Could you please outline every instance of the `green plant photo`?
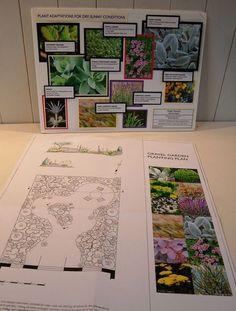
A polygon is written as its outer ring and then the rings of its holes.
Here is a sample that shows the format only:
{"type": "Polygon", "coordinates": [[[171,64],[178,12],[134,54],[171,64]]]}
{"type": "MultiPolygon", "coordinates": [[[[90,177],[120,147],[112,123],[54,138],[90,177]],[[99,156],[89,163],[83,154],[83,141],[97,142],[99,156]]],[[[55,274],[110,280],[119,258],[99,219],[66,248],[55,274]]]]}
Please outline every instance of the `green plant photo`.
{"type": "Polygon", "coordinates": [[[49,77],[50,85],[59,86],[73,86],[75,91],[75,96],[106,96],[108,91],[108,73],[104,72],[94,72],[90,71],[89,66],[89,62],[86,61],[83,56],[62,56],[56,55],[54,56],[49,56],[48,59],[49,73],[49,77]]]}

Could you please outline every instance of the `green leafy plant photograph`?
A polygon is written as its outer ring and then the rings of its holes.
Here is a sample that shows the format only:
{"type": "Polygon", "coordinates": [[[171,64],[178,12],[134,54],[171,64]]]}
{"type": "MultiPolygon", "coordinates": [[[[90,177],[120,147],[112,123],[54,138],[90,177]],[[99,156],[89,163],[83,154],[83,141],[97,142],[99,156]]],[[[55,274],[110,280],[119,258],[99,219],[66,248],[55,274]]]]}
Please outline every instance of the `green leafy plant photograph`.
{"type": "Polygon", "coordinates": [[[138,35],[136,39],[126,38],[125,43],[125,79],[131,79],[129,78],[138,79],[152,79],[153,73],[153,64],[154,36],[150,34],[148,35],[138,35]]]}
{"type": "Polygon", "coordinates": [[[85,46],[85,50],[86,60],[89,60],[91,57],[96,58],[117,58],[122,59],[123,53],[123,49],[122,38],[116,38],[104,37],[103,34],[103,29],[102,29],[85,28],[84,32],[85,46]]]}
{"type": "Polygon", "coordinates": [[[146,22],[143,22],[143,33],[150,33],[155,35],[155,41],[156,45],[155,50],[155,63],[154,68],[162,70],[167,69],[174,70],[172,69],[185,70],[198,70],[200,52],[201,38],[202,27],[202,23],[179,22],[179,28],[175,29],[165,28],[146,28],[146,22]]]}
{"type": "Polygon", "coordinates": [[[111,102],[117,103],[125,103],[128,105],[133,105],[133,93],[137,91],[143,91],[143,81],[135,81],[115,80],[111,80],[110,83],[110,94],[111,102]]]}
{"type": "Polygon", "coordinates": [[[89,62],[85,60],[83,56],[73,56],[51,55],[48,57],[49,75],[50,85],[61,86],[74,86],[75,96],[107,96],[108,90],[108,73],[104,72],[94,72],[90,71],[89,66],[89,62]]]}
{"type": "Polygon", "coordinates": [[[147,110],[129,110],[123,114],[123,128],[146,128],[147,118],[147,110]]]}
{"type": "Polygon", "coordinates": [[[101,102],[104,103],[109,102],[109,98],[80,98],[78,102],[79,102],[79,127],[84,128],[90,128],[95,127],[99,128],[104,127],[116,127],[116,114],[97,114],[95,111],[95,103],[101,102]]]}
{"type": "Polygon", "coordinates": [[[43,23],[45,24],[38,23],[37,26],[38,39],[39,53],[39,61],[42,62],[46,62],[47,60],[47,54],[45,51],[45,47],[44,49],[45,42],[52,41],[75,41],[75,52],[79,52],[79,25],[77,24],[55,24],[49,23],[51,24],[43,23]]]}

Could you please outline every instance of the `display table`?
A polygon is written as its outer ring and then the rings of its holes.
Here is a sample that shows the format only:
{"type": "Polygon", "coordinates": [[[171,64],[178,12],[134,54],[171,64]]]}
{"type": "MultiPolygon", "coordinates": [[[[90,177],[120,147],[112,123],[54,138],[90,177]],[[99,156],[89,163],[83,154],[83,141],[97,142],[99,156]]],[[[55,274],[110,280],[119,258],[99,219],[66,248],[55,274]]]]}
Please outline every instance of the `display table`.
{"type": "MultiPolygon", "coordinates": [[[[236,225],[236,215],[234,191],[234,183],[236,179],[236,168],[235,164],[236,156],[236,122],[201,122],[197,124],[197,130],[193,132],[178,132],[136,133],[108,133],[74,134],[77,135],[82,135],[116,137],[125,137],[129,138],[134,137],[142,137],[146,139],[186,142],[191,142],[196,145],[204,171],[220,217],[225,235],[235,268],[236,266],[236,246],[234,234],[234,229],[236,225]]],[[[33,135],[40,133],[39,124],[0,124],[0,141],[1,145],[0,154],[0,190],[3,190],[5,184],[10,177],[13,170],[23,153],[33,135]]]]}

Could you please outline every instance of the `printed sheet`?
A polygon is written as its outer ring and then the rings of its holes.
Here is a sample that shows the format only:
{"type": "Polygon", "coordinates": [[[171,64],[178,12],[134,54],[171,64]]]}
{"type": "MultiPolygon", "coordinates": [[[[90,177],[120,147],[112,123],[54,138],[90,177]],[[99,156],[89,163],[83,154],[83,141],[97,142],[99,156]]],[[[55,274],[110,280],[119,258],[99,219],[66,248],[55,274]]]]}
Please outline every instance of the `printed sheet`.
{"type": "Polygon", "coordinates": [[[234,311],[236,293],[235,276],[214,205],[194,148],[190,143],[177,143],[123,139],[110,139],[100,136],[92,139],[87,136],[53,135],[47,136],[41,135],[35,136],[2,194],[0,201],[1,220],[0,255],[0,310],[78,310],[82,311],[105,310],[151,310],[176,308],[175,310],[197,310],[207,305],[209,311],[214,310],[219,307],[229,311],[234,311]]]}

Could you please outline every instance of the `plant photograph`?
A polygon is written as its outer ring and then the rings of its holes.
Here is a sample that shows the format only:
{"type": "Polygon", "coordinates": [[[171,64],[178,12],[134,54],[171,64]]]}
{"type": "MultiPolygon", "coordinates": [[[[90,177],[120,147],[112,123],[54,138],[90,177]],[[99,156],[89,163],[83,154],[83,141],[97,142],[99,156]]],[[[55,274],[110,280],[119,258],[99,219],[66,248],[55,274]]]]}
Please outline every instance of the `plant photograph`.
{"type": "Polygon", "coordinates": [[[167,69],[171,70],[175,69],[180,70],[198,70],[200,52],[201,38],[202,27],[202,23],[198,23],[180,22],[178,29],[163,28],[146,28],[146,22],[143,22],[143,33],[149,33],[154,34],[155,38],[155,51],[154,55],[155,59],[154,68],[160,70],[167,69]]]}
{"type": "Polygon", "coordinates": [[[166,82],[165,87],[165,102],[168,103],[191,103],[193,102],[194,88],[194,83],[192,82],[166,82]]]}
{"type": "Polygon", "coordinates": [[[202,295],[225,296],[231,296],[232,294],[229,282],[228,281],[226,272],[224,266],[217,266],[202,265],[198,266],[193,266],[192,269],[192,276],[194,289],[194,293],[197,294],[202,295]]]}
{"type": "Polygon", "coordinates": [[[191,264],[196,265],[200,265],[202,264],[212,266],[219,265],[223,265],[223,261],[217,240],[209,240],[204,238],[203,238],[196,239],[186,239],[187,248],[189,256],[188,262],[191,264]]]}
{"type": "Polygon", "coordinates": [[[185,238],[184,229],[183,218],[182,216],[174,215],[153,214],[152,213],[153,229],[153,237],[156,238],[178,238],[182,239],[185,238]]]}
{"type": "Polygon", "coordinates": [[[183,263],[181,264],[174,264],[158,263],[160,264],[156,264],[155,268],[156,280],[156,288],[157,292],[168,293],[194,294],[193,288],[191,269],[188,265],[183,263]]]}
{"type": "MultiPolygon", "coordinates": [[[[79,25],[77,24],[51,24],[46,23],[44,24],[38,23],[37,26],[38,41],[39,51],[39,61],[42,62],[47,62],[47,54],[45,51],[45,42],[52,41],[75,41],[75,47],[76,45],[75,52],[80,50],[79,49],[79,25]]],[[[54,54],[52,53],[50,52],[50,54],[54,54]]]]}
{"type": "Polygon", "coordinates": [[[79,127],[84,128],[89,128],[96,127],[100,128],[105,127],[116,127],[116,114],[97,114],[95,111],[95,103],[102,102],[102,103],[109,102],[109,98],[81,98],[78,100],[79,106],[79,127]]]}
{"type": "Polygon", "coordinates": [[[150,179],[156,179],[160,181],[173,181],[177,182],[196,183],[200,183],[200,178],[196,169],[186,169],[172,168],[150,167],[149,170],[150,179]]]}
{"type": "Polygon", "coordinates": [[[93,58],[117,58],[122,59],[123,53],[123,42],[122,38],[116,38],[104,37],[103,34],[103,29],[102,29],[85,28],[84,33],[85,46],[85,50],[86,60],[88,60],[92,57],[93,58]]]}
{"type": "Polygon", "coordinates": [[[123,115],[123,128],[146,128],[147,122],[147,110],[127,110],[123,115]]]}
{"type": "Polygon", "coordinates": [[[162,263],[160,262],[167,263],[182,263],[187,261],[188,254],[186,244],[184,239],[179,239],[159,238],[154,238],[154,249],[155,263],[162,263]]]}
{"type": "Polygon", "coordinates": [[[204,192],[202,187],[201,184],[195,183],[179,183],[178,186],[178,190],[177,190],[179,198],[180,197],[189,197],[200,198],[204,198],[204,192]]]}
{"type": "Polygon", "coordinates": [[[184,217],[184,226],[185,234],[186,238],[191,239],[205,238],[208,239],[216,239],[216,234],[214,228],[213,222],[211,217],[203,216],[191,217],[187,215],[187,216],[184,217]]]}
{"type": "Polygon", "coordinates": [[[67,128],[67,106],[66,101],[67,100],[58,98],[59,99],[44,98],[44,103],[43,101],[44,107],[44,118],[45,128],[67,128]]]}
{"type": "Polygon", "coordinates": [[[110,83],[110,96],[111,102],[117,103],[125,103],[128,105],[133,105],[133,93],[137,91],[143,91],[143,81],[133,81],[115,80],[111,80],[110,83]]]}
{"type": "Polygon", "coordinates": [[[196,216],[210,216],[210,214],[207,203],[204,197],[182,197],[178,199],[178,204],[180,211],[183,215],[196,216]]]}
{"type": "Polygon", "coordinates": [[[153,75],[154,51],[154,36],[150,34],[148,35],[138,35],[136,39],[130,38],[126,38],[125,41],[125,79],[152,79],[153,75]]]}
{"type": "Polygon", "coordinates": [[[167,214],[180,215],[180,211],[178,205],[178,201],[179,200],[166,197],[152,197],[151,200],[151,205],[152,213],[157,214],[167,214]]]}
{"type": "Polygon", "coordinates": [[[48,58],[49,76],[50,85],[61,86],[74,86],[75,92],[75,96],[107,96],[108,92],[108,73],[104,72],[94,72],[90,71],[89,66],[89,62],[85,61],[84,56],[67,56],[57,55],[51,56],[51,54],[48,58]]]}

